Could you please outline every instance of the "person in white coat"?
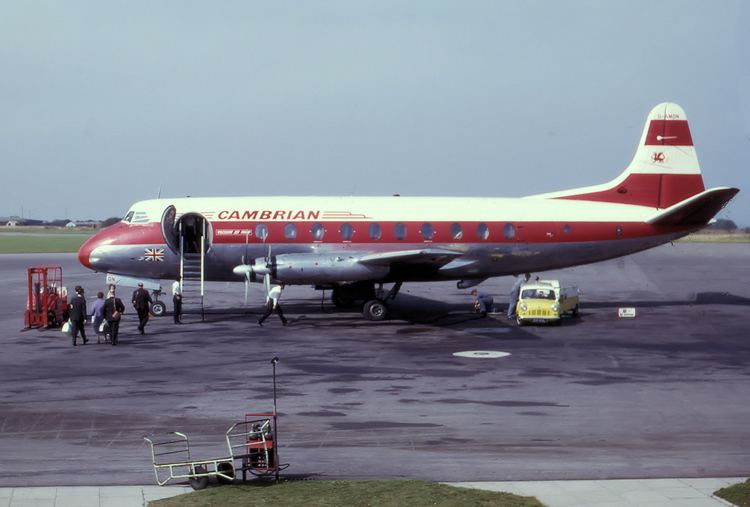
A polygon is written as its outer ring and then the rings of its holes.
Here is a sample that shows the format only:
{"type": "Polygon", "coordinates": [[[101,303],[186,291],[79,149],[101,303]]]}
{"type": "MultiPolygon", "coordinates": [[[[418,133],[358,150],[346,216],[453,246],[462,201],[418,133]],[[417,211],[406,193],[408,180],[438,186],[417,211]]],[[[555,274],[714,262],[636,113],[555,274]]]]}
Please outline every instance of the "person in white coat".
{"type": "Polygon", "coordinates": [[[258,324],[262,326],[264,321],[275,311],[278,315],[283,325],[286,326],[288,322],[284,315],[279,302],[283,288],[283,285],[274,285],[269,288],[266,300],[266,309],[264,315],[258,320],[258,324]]]}

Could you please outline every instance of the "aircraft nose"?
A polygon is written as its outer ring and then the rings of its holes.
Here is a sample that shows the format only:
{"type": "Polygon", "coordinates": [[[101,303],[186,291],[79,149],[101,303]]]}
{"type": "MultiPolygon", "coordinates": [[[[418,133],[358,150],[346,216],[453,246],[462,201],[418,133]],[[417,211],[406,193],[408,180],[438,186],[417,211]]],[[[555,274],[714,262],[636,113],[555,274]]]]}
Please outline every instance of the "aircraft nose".
{"type": "Polygon", "coordinates": [[[90,256],[93,250],[98,246],[99,242],[99,232],[93,236],[87,239],[78,250],[78,259],[80,263],[84,266],[89,269],[96,269],[91,265],[90,256]]]}

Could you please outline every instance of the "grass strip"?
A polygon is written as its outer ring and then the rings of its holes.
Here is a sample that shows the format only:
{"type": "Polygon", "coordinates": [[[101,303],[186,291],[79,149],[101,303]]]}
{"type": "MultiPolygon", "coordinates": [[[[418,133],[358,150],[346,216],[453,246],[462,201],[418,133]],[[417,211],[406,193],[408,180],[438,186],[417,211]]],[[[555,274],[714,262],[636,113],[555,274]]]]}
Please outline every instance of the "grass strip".
{"type": "Polygon", "coordinates": [[[713,494],[739,507],[750,507],[750,478],[747,481],[720,489],[713,494]]]}
{"type": "Polygon", "coordinates": [[[206,507],[211,506],[234,507],[282,505],[286,507],[314,507],[405,506],[470,507],[477,506],[510,507],[543,507],[541,503],[533,497],[523,497],[511,494],[456,487],[431,482],[411,480],[388,480],[384,481],[293,481],[276,484],[260,481],[250,484],[215,487],[148,503],[154,507],[206,507]]]}
{"type": "Polygon", "coordinates": [[[52,236],[16,235],[4,235],[0,234],[0,254],[19,253],[63,253],[76,252],[89,236],[83,235],[72,236],[63,234],[52,236]]]}
{"type": "Polygon", "coordinates": [[[736,232],[732,233],[728,232],[724,233],[708,232],[700,232],[698,233],[694,233],[682,238],[677,241],[686,242],[711,243],[750,243],[750,233],[742,232],[736,232]]]}

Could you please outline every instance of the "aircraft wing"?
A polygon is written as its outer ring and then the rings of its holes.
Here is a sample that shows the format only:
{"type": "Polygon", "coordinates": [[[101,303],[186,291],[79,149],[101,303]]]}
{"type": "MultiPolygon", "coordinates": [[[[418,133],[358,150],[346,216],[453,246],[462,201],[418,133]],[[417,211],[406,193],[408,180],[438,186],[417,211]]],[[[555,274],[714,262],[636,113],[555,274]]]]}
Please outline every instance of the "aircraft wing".
{"type": "Polygon", "coordinates": [[[446,264],[452,260],[465,254],[465,252],[436,248],[434,249],[421,249],[407,250],[369,254],[360,258],[359,262],[363,264],[380,265],[390,265],[396,263],[407,263],[430,264],[441,266],[446,264]]]}
{"type": "Polygon", "coordinates": [[[706,225],[740,190],[736,188],[721,187],[704,191],[694,196],[684,200],[649,218],[645,222],[654,225],[706,225]]]}

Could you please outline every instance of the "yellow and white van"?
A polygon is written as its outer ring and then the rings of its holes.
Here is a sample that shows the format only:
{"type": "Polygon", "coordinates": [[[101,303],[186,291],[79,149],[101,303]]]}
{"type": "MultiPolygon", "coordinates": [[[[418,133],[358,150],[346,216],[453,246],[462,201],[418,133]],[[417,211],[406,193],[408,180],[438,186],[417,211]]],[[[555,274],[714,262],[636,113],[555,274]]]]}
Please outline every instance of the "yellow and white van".
{"type": "Polygon", "coordinates": [[[559,324],[562,315],[568,313],[575,317],[579,315],[579,291],[577,287],[561,287],[559,280],[539,280],[532,282],[527,282],[521,286],[516,311],[518,324],[523,325],[527,323],[548,323],[559,324]]]}

